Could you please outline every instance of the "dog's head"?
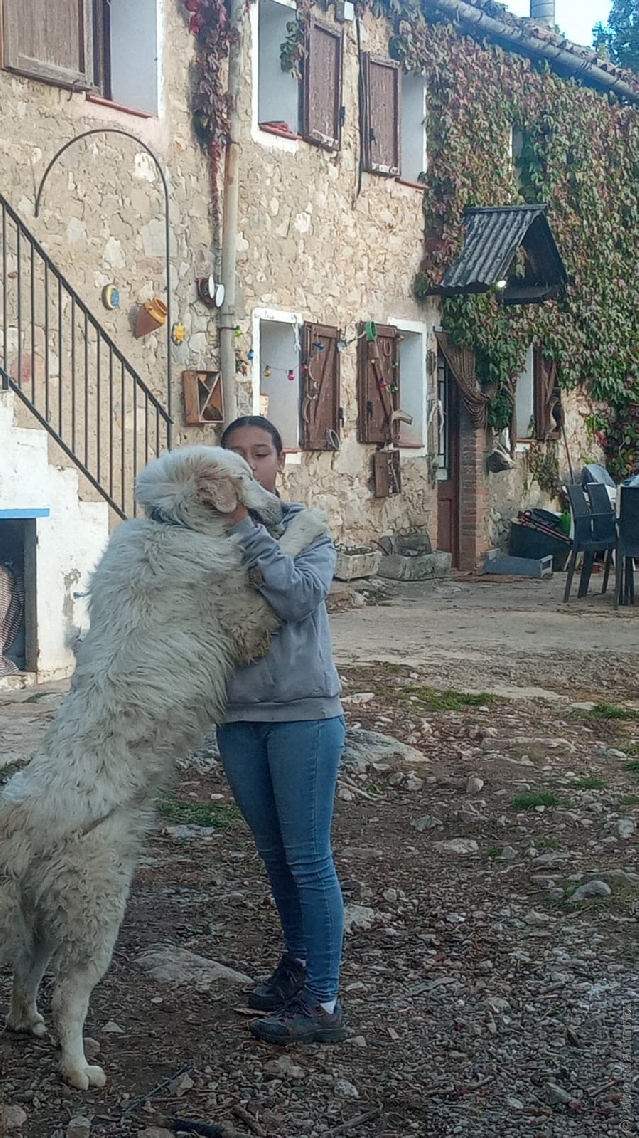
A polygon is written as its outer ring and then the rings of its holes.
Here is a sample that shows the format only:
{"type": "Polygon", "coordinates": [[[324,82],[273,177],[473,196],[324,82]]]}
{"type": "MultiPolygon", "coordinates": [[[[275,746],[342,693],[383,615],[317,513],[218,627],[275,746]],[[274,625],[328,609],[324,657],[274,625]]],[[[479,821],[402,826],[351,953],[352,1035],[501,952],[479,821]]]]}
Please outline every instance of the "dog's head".
{"type": "Polygon", "coordinates": [[[212,519],[212,513],[226,515],[233,512],[239,503],[259,515],[266,525],[275,526],[282,518],[282,505],[278,497],[265,490],[254,478],[247,462],[234,452],[217,447],[201,446],[190,446],[167,452],[147,465],[138,476],[136,483],[136,499],[149,517],[155,512],[161,520],[183,525],[195,530],[205,529],[212,519]]]}

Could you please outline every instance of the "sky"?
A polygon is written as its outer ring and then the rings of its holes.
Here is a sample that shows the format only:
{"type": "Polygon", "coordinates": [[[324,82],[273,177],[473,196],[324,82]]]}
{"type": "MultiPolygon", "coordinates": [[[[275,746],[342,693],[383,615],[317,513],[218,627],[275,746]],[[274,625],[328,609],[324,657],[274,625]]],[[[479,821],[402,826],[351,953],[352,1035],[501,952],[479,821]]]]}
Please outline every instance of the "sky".
{"type": "MultiPolygon", "coordinates": [[[[582,44],[588,46],[592,45],[592,28],[599,21],[605,24],[611,7],[611,0],[555,0],[556,23],[569,40],[577,44],[582,44]]],[[[530,12],[529,0],[506,0],[506,8],[517,16],[529,16],[530,12]]]]}

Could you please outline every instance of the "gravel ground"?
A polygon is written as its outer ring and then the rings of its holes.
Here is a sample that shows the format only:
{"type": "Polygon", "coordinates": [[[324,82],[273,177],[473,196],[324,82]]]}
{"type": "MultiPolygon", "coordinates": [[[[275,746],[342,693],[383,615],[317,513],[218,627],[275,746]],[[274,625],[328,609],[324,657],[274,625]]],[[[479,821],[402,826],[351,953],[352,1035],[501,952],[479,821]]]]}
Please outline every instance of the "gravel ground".
{"type": "MultiPolygon", "coordinates": [[[[349,727],[349,744],[338,796],[334,841],[348,915],[342,995],[351,1035],[342,1046],[273,1048],[252,1038],[243,1001],[246,982],[211,978],[210,960],[255,978],[265,975],[280,952],[275,914],[248,832],[236,814],[210,745],[178,772],[140,866],[111,970],[95,992],[86,1026],[110,1078],[105,1090],[81,1094],[62,1085],[55,1070],[55,1041],[0,1037],[0,1096],[7,1135],[29,1138],[169,1137],[174,1116],[207,1122],[211,1133],[282,1138],[399,1138],[408,1134],[480,1138],[600,1138],[639,1133],[639,1016],[637,823],[639,819],[639,702],[636,698],[637,658],[613,643],[588,650],[541,645],[522,661],[512,636],[482,664],[464,657],[453,634],[448,658],[442,636],[419,663],[397,661],[395,605],[376,608],[378,647],[363,661],[354,641],[349,664],[344,641],[353,613],[334,618],[349,727]],[[143,952],[162,944],[204,959],[164,979],[144,965],[143,952]]],[[[58,691],[7,695],[0,704],[0,730],[18,764],[32,753],[59,700],[58,691]]],[[[50,985],[45,981],[41,1008],[49,1018],[50,985]]],[[[8,1001],[8,976],[0,976],[0,1004],[8,1001]]],[[[413,605],[412,633],[417,644],[419,605],[413,605]]],[[[492,618],[498,626],[504,610],[496,605],[492,618]]]]}

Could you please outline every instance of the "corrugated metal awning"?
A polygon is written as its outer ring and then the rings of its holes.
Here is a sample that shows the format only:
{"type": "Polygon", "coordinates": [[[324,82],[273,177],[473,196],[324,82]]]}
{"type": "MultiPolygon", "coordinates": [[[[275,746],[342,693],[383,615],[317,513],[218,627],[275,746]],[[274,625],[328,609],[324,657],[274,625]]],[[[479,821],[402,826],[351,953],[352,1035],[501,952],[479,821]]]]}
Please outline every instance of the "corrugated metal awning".
{"type": "Polygon", "coordinates": [[[535,303],[564,294],[567,284],[567,274],[545,214],[546,205],[505,207],[471,208],[464,210],[465,243],[459,258],[447,270],[441,283],[428,290],[430,294],[448,297],[488,291],[501,284],[501,295],[505,303],[535,303]],[[524,253],[524,274],[515,275],[511,272],[512,260],[520,247],[524,253]]]}

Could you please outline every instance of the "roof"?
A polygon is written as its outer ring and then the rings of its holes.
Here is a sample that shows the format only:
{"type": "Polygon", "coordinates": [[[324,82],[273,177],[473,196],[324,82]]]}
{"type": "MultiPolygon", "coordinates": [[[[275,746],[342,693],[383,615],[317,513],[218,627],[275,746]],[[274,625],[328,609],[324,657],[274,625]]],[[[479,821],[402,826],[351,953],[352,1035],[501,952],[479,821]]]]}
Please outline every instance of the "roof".
{"type": "Polygon", "coordinates": [[[487,292],[499,282],[508,282],[500,289],[504,303],[535,303],[564,294],[567,283],[567,274],[545,214],[546,205],[524,206],[469,208],[464,211],[465,243],[460,256],[447,270],[440,284],[430,287],[429,293],[449,297],[466,294],[487,292]],[[524,273],[517,276],[510,272],[514,256],[520,247],[524,253],[524,273]]]}

